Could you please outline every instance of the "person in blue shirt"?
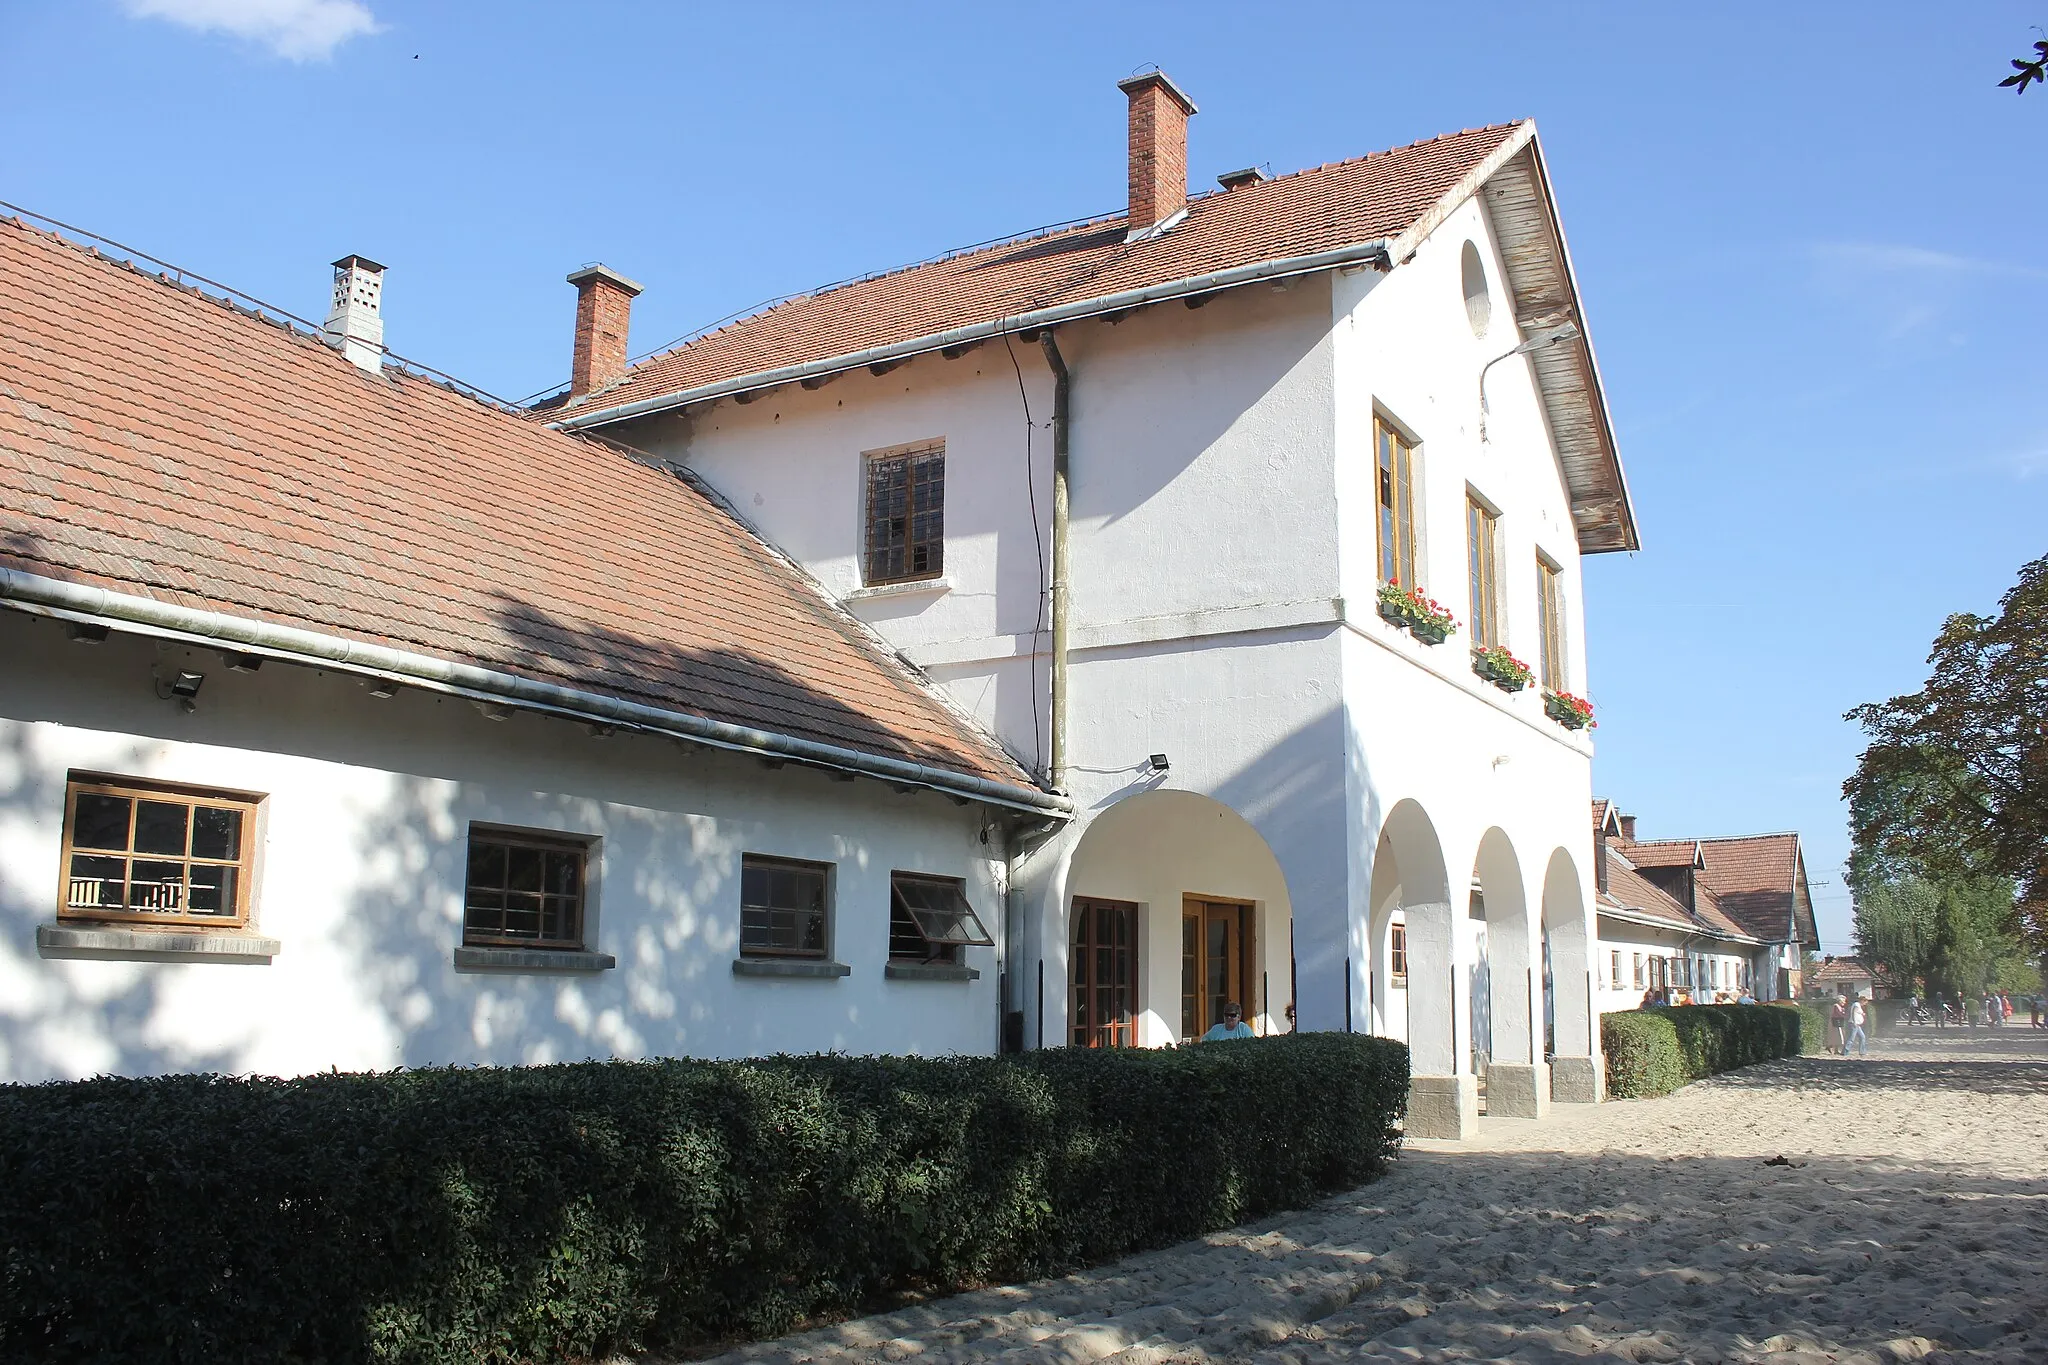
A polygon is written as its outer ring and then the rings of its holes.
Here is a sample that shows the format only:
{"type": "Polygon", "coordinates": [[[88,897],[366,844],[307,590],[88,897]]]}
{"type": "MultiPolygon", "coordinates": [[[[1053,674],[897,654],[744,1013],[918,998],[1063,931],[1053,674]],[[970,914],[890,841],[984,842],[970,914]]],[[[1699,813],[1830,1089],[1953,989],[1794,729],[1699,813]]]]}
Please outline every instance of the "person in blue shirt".
{"type": "Polygon", "coordinates": [[[1243,1022],[1240,1007],[1236,1002],[1228,1002],[1225,1007],[1222,1021],[1212,1027],[1202,1035],[1199,1041],[1204,1043],[1228,1039],[1251,1038],[1255,1036],[1253,1029],[1243,1022]]]}

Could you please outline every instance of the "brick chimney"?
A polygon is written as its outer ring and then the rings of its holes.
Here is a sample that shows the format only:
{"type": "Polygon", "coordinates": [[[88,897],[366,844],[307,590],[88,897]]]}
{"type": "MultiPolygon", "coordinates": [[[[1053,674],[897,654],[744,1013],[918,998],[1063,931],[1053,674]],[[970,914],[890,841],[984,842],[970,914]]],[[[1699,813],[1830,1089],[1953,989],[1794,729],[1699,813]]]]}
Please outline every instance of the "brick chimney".
{"type": "Polygon", "coordinates": [[[1184,210],[1187,203],[1186,143],[1188,118],[1197,112],[1195,104],[1162,72],[1153,72],[1118,82],[1128,98],[1128,225],[1131,235],[1142,235],[1184,210]]]}
{"type": "Polygon", "coordinates": [[[570,394],[572,400],[613,383],[626,372],[631,301],[644,287],[601,264],[584,267],[565,278],[578,289],[570,394]]]}
{"type": "Polygon", "coordinates": [[[1625,842],[1632,843],[1636,842],[1636,823],[1637,817],[1633,815],[1619,815],[1618,820],[1622,838],[1625,842]]]}

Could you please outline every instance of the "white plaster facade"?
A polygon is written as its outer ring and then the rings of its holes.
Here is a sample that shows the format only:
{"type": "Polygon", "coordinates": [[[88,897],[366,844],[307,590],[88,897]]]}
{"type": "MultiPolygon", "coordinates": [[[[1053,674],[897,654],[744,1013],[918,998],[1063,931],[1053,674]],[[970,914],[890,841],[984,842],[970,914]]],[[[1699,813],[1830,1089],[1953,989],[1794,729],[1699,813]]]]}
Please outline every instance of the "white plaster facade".
{"type": "MultiPolygon", "coordinates": [[[[1434,649],[1378,619],[1372,421],[1379,412],[1417,438],[1420,586],[1467,618],[1466,490],[1500,510],[1505,643],[1524,658],[1537,653],[1537,553],[1563,569],[1567,688],[1586,693],[1579,558],[1565,479],[1530,367],[1516,356],[1487,375],[1487,440],[1480,440],[1480,372],[1520,342],[1486,209],[1470,199],[1391,272],[1325,273],[1220,293],[1198,310],[1169,304],[1057,331],[1072,378],[1072,652],[1068,783],[1081,817],[1012,866],[1018,968],[1006,1007],[1021,1012],[1026,1042],[1068,1037],[1069,915],[1076,896],[1126,900],[1143,908],[1138,1038],[1176,1040],[1182,897],[1221,896],[1256,904],[1264,999],[1246,1003],[1259,1028],[1282,1028],[1291,1002],[1303,1028],[1401,1034],[1413,1045],[1419,1130],[1466,1131],[1475,1112],[1471,982],[1484,979],[1493,1068],[1535,1113],[1549,1098],[1554,1067],[1561,1098],[1597,1099],[1601,1069],[1591,992],[1590,741],[1547,720],[1535,689],[1510,697],[1473,674],[1462,635],[1434,649]],[[1467,241],[1479,247],[1494,307],[1483,333],[1469,322],[1459,262],[1467,241]],[[1386,925],[1398,909],[1408,924],[1411,986],[1399,1011],[1386,986],[1386,925]],[[1460,932],[1474,879],[1484,886],[1489,971],[1476,978],[1478,938],[1460,932]],[[1151,806],[1120,828],[1125,806],[1151,806]]],[[[641,448],[686,464],[1038,769],[1046,760],[1045,517],[1050,506],[1051,378],[1036,346],[998,339],[951,360],[931,355],[878,376],[856,369],[815,390],[793,386],[609,428],[641,448]],[[928,584],[871,591],[861,581],[863,453],[939,439],[946,451],[944,576],[928,584]]]]}
{"type": "Polygon", "coordinates": [[[1712,1003],[1718,991],[1727,990],[1732,998],[1747,990],[1757,1001],[1771,1000],[1774,971],[1766,969],[1774,959],[1770,946],[1725,939],[1618,917],[1604,912],[1598,916],[1599,940],[1595,956],[1596,1000],[1600,1013],[1638,1009],[1647,990],[1668,981],[1673,992],[1683,991],[1697,1003],[1712,1003]]]}
{"type": "Polygon", "coordinates": [[[976,913],[1000,934],[1005,849],[984,808],[791,766],[771,771],[746,758],[623,733],[599,738],[572,721],[525,713],[490,721],[467,702],[410,689],[377,700],[358,679],[273,662],[252,675],[228,671],[219,652],[115,635],[97,646],[71,642],[61,622],[0,611],[0,876],[0,1080],[201,1070],[290,1074],[319,1070],[680,1055],[723,1057],[789,1052],[991,1053],[997,1045],[1000,947],[964,950],[974,980],[904,980],[888,975],[889,878],[893,870],[962,878],[976,913]],[[52,925],[60,895],[66,776],[76,771],[238,790],[263,796],[253,933],[278,941],[270,961],[167,961],[149,954],[38,950],[38,927],[52,925]],[[472,822],[594,839],[585,947],[617,959],[610,969],[561,971],[458,968],[468,830],[472,822]],[[849,968],[842,978],[764,979],[736,977],[739,859],[748,852],[831,864],[830,957],[849,968]],[[156,696],[151,675],[169,667],[202,670],[207,680],[191,714],[156,696]]]}

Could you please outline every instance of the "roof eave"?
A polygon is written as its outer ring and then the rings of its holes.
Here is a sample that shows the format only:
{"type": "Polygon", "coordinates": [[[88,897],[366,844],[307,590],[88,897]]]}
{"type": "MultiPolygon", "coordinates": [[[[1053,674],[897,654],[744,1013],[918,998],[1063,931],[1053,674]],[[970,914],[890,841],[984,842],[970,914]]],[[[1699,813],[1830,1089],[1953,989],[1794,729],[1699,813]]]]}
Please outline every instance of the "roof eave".
{"type": "Polygon", "coordinates": [[[586,412],[569,412],[545,425],[558,430],[581,430],[669,411],[688,405],[841,373],[871,365],[897,363],[946,349],[1086,319],[1154,303],[1183,299],[1257,282],[1361,265],[1384,269],[1390,260],[1389,239],[1381,238],[1302,256],[1280,258],[989,320],[933,334],[850,353],[744,375],[586,412]]]}
{"type": "Polygon", "coordinates": [[[225,646],[276,660],[391,681],[423,690],[685,740],[707,747],[871,777],[903,787],[928,789],[956,799],[1062,820],[1073,817],[1073,801],[1062,795],[887,756],[735,724],[413,652],[66,581],[0,566],[0,604],[23,612],[98,625],[122,632],[214,648],[225,646]]]}

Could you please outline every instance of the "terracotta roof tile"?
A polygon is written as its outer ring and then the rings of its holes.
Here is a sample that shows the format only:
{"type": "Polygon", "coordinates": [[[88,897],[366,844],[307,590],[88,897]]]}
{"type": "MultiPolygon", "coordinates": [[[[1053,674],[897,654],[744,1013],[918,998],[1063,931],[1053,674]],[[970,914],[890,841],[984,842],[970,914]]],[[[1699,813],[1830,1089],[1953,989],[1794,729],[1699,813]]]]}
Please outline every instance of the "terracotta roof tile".
{"type": "Polygon", "coordinates": [[[669,709],[1029,787],[1029,777],[989,738],[956,713],[796,571],[690,484],[603,444],[550,431],[407,373],[368,377],[324,344],[10,220],[0,219],[0,456],[11,495],[0,504],[0,563],[33,573],[433,655],[669,709]]]}
{"type": "Polygon", "coordinates": [[[1126,244],[1127,220],[1118,215],[969,251],[793,298],[642,362],[614,385],[547,412],[552,419],[668,395],[719,381],[920,339],[959,328],[1236,267],[1360,245],[1398,235],[1416,222],[1469,172],[1524,125],[1502,124],[1460,132],[1194,199],[1184,220],[1157,238],[1126,244]]]}
{"type": "Polygon", "coordinates": [[[1819,940],[1804,880],[1798,834],[1776,833],[1761,835],[1703,840],[1701,846],[1706,862],[1704,879],[1716,892],[1728,913],[1754,936],[1772,941],[1785,941],[1789,925],[1795,929],[1802,942],[1817,945],[1819,940]]]}
{"type": "Polygon", "coordinates": [[[1699,842],[1692,840],[1659,840],[1661,841],[1625,842],[1621,845],[1630,861],[1638,867],[1692,867],[1698,859],[1699,842]]]}

